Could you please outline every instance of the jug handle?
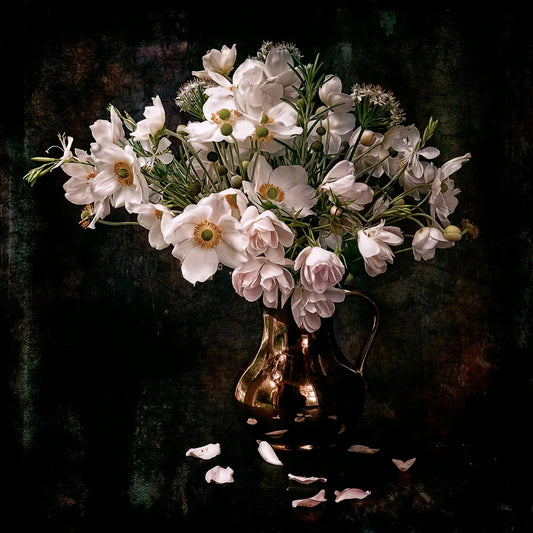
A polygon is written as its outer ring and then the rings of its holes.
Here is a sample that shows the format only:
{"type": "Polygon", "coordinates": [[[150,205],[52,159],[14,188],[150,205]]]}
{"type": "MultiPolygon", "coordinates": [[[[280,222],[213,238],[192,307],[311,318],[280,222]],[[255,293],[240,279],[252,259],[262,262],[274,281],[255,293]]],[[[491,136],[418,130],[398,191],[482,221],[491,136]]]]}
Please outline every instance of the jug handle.
{"type": "Polygon", "coordinates": [[[371,332],[368,337],[360,355],[358,364],[355,370],[362,375],[364,366],[371,346],[378,330],[380,316],[378,307],[374,300],[365,293],[359,290],[353,289],[343,289],[346,296],[353,297],[359,297],[365,300],[371,306],[374,316],[371,332]]]}

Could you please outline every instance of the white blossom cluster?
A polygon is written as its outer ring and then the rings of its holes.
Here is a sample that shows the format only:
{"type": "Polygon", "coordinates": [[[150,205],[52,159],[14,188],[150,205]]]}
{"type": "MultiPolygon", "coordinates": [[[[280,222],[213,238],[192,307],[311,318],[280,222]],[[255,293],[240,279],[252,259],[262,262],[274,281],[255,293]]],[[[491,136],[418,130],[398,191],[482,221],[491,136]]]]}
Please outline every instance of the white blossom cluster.
{"type": "Polygon", "coordinates": [[[25,175],[30,182],[50,170],[60,168],[69,176],[64,185],[66,199],[83,207],[81,225],[94,229],[98,223],[113,224],[106,217],[116,208],[125,208],[148,233],[148,241],[157,251],[168,247],[180,263],[183,277],[193,284],[209,280],[222,265],[231,269],[234,290],[248,301],[260,300],[269,308],[289,305],[298,326],[311,332],[320,328],[322,318],[332,317],[336,304],[344,299],[343,283],[361,264],[370,277],[384,273],[399,251],[411,250],[416,261],[433,259],[436,249],[448,248],[476,226],[459,228],[449,221],[458,204],[458,190],[451,176],[471,157],[468,153],[436,166],[435,161],[441,151],[427,144],[437,125],[432,119],[422,134],[414,125],[401,125],[404,115],[397,100],[378,86],[354,85],[352,94],[344,93],[339,76],[322,73],[322,64],[304,64],[295,45],[266,43],[255,58],[248,58],[236,67],[237,46],[208,51],[202,58],[203,69],[192,73],[193,78],[179,89],[175,104],[192,119],[172,131],[166,128],[166,112],[159,96],[155,96],[138,122],[110,105],[110,118],[97,120],[90,126],[93,140],[88,151],[72,148],[73,138],[60,135],[62,155],[58,158],[33,158],[44,164],[25,175]]]}

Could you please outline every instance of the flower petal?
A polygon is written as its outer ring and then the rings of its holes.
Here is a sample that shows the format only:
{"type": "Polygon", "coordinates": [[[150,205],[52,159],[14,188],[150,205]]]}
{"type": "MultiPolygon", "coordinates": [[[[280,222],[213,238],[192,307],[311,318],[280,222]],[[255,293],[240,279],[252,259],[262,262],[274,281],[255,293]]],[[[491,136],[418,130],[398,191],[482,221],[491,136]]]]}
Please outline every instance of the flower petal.
{"type": "Polygon", "coordinates": [[[363,499],[372,493],[369,491],[364,491],[360,489],[356,488],[348,488],[341,491],[335,491],[335,502],[339,502],[348,499],[363,499]]]}
{"type": "Polygon", "coordinates": [[[199,458],[206,460],[213,458],[221,453],[221,448],[219,443],[214,444],[208,444],[204,446],[196,448],[191,448],[186,452],[186,456],[189,456],[199,458]]]}
{"type": "Polygon", "coordinates": [[[352,445],[346,450],[349,452],[359,453],[364,454],[372,454],[376,453],[381,449],[377,448],[372,448],[362,445],[352,445]]]}
{"type": "Polygon", "coordinates": [[[322,502],[326,501],[325,494],[325,490],[323,489],[315,495],[309,498],[294,500],[292,502],[292,507],[294,508],[298,506],[307,507],[314,507],[322,502]]]}
{"type": "Polygon", "coordinates": [[[414,463],[416,459],[416,457],[415,457],[404,461],[403,461],[399,459],[392,459],[392,461],[400,471],[405,471],[409,469],[414,463]]]}
{"type": "Polygon", "coordinates": [[[205,476],[205,480],[209,483],[213,482],[218,484],[229,483],[235,482],[233,477],[234,471],[229,467],[223,468],[219,466],[215,466],[208,471],[205,476]]]}
{"type": "Polygon", "coordinates": [[[318,481],[323,482],[327,482],[327,479],[322,477],[315,477],[313,476],[309,477],[293,475],[289,473],[288,475],[288,479],[296,481],[303,484],[310,484],[318,481]]]}
{"type": "Polygon", "coordinates": [[[277,456],[271,445],[266,441],[260,441],[258,448],[259,453],[263,459],[267,462],[271,464],[280,466],[283,464],[277,456]]]}

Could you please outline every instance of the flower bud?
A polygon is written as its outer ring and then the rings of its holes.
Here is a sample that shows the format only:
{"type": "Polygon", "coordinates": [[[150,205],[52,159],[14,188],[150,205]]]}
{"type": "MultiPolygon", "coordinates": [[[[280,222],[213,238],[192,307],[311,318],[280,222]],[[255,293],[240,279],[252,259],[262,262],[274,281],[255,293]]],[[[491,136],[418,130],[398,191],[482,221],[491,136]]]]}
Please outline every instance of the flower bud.
{"type": "Polygon", "coordinates": [[[457,242],[455,241],[460,241],[462,237],[462,233],[460,228],[454,225],[448,225],[444,230],[443,234],[446,240],[457,242]]]}
{"type": "Polygon", "coordinates": [[[331,216],[340,216],[342,213],[343,212],[341,208],[335,205],[331,207],[330,212],[331,216]]]}
{"type": "Polygon", "coordinates": [[[187,191],[190,195],[194,196],[198,194],[200,192],[201,188],[200,183],[199,183],[195,181],[189,183],[187,187],[187,191]]]}
{"type": "Polygon", "coordinates": [[[365,146],[370,146],[375,143],[376,138],[375,134],[370,130],[365,130],[362,135],[360,141],[361,144],[365,146]]]}
{"type": "Polygon", "coordinates": [[[322,136],[326,133],[326,129],[322,126],[319,126],[316,131],[317,134],[321,136],[322,136]]]}
{"type": "Polygon", "coordinates": [[[211,162],[216,162],[218,159],[218,155],[216,152],[212,151],[210,151],[207,155],[207,159],[211,162]]]}
{"type": "Polygon", "coordinates": [[[219,167],[218,165],[217,171],[220,176],[223,176],[227,174],[228,172],[228,170],[226,166],[220,165],[219,167]]]}
{"type": "Polygon", "coordinates": [[[232,187],[237,189],[241,187],[242,183],[242,177],[237,175],[233,175],[230,179],[230,184],[232,187]]]}

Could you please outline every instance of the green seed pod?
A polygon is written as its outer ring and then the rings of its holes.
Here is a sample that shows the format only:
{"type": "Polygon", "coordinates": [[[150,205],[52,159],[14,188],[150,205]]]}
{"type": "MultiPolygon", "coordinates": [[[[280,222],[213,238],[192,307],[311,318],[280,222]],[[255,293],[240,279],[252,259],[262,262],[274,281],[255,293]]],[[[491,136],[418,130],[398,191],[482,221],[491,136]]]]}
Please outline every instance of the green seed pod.
{"type": "Polygon", "coordinates": [[[219,118],[223,120],[226,120],[230,118],[231,114],[230,110],[224,108],[220,110],[219,109],[218,114],[219,118]]]}
{"type": "Polygon", "coordinates": [[[319,126],[316,131],[317,134],[321,136],[322,136],[326,133],[326,129],[322,126],[319,126]]]}
{"type": "Polygon", "coordinates": [[[190,182],[187,187],[187,191],[191,196],[195,196],[196,195],[201,191],[201,187],[199,183],[197,182],[190,182]]]}
{"type": "Polygon", "coordinates": [[[233,129],[231,125],[226,123],[221,126],[220,131],[223,134],[221,135],[227,136],[231,135],[233,133],[233,129]]]}
{"type": "Polygon", "coordinates": [[[319,141],[314,141],[311,145],[311,149],[316,152],[321,152],[323,149],[323,143],[319,141]]]}
{"type": "Polygon", "coordinates": [[[217,169],[218,174],[222,176],[226,175],[228,172],[228,170],[226,166],[220,165],[217,169]]]}
{"type": "Polygon", "coordinates": [[[257,138],[264,138],[268,136],[269,132],[267,128],[263,126],[258,126],[255,130],[255,134],[257,138]]]}
{"type": "Polygon", "coordinates": [[[210,151],[207,155],[207,159],[211,162],[216,162],[218,159],[218,155],[216,152],[212,151],[210,151]]]}

